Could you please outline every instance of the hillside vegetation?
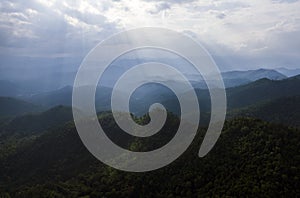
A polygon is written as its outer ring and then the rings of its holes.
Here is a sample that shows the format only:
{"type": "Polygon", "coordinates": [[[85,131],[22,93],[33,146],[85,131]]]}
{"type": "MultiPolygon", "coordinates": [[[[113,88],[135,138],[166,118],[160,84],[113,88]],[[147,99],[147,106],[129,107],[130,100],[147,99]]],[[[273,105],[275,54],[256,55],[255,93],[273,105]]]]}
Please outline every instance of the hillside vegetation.
{"type": "MultiPolygon", "coordinates": [[[[182,197],[229,196],[242,197],[246,196],[255,197],[296,197],[300,192],[299,174],[300,170],[300,135],[299,130],[272,124],[255,119],[247,118],[236,118],[226,123],[220,139],[210,153],[203,158],[198,158],[197,154],[205,129],[200,130],[198,135],[189,149],[177,160],[165,167],[156,171],[141,173],[129,173],[116,170],[109,167],[96,160],[83,146],[72,123],[67,124],[57,129],[46,132],[36,138],[30,140],[16,149],[16,152],[3,158],[0,165],[1,189],[2,193],[14,197],[121,197],[182,197]]],[[[110,114],[101,115],[100,122],[106,122],[106,130],[109,135],[118,132],[110,114]]],[[[162,133],[173,133],[178,123],[176,116],[169,115],[167,126],[162,133]]],[[[134,146],[136,150],[143,149],[149,146],[136,139],[126,146],[134,146]]]]}

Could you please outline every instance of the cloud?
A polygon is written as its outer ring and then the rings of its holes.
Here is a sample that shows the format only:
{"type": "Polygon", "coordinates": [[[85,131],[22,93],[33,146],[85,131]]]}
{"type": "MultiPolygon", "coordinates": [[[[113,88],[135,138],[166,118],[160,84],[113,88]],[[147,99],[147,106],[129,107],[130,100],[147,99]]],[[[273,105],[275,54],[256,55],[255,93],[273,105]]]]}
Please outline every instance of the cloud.
{"type": "Polygon", "coordinates": [[[107,32],[111,33],[115,31],[115,24],[107,22],[106,17],[95,11],[99,11],[96,9],[92,10],[92,5],[80,4],[73,7],[66,3],[53,1],[27,1],[27,4],[15,2],[13,3],[5,1],[1,3],[0,25],[1,29],[0,36],[6,39],[1,39],[1,47],[20,48],[26,47],[28,53],[32,52],[32,56],[38,56],[39,53],[43,54],[42,56],[48,52],[50,57],[52,53],[56,54],[59,53],[66,54],[73,53],[75,57],[83,46],[82,42],[88,45],[92,45],[107,36],[107,32]],[[85,38],[81,38],[84,34],[85,38]]]}
{"type": "MultiPolygon", "coordinates": [[[[171,0],[167,1],[155,0],[148,1],[142,0],[129,0],[111,1],[107,0],[97,1],[88,0],[84,1],[79,0],[71,1],[64,0],[60,1],[52,0],[45,1],[39,0],[18,1],[14,0],[5,0],[0,2],[0,55],[8,57],[36,57],[61,58],[84,57],[89,50],[95,46],[98,42],[119,31],[144,26],[156,26],[169,28],[192,35],[208,49],[216,59],[220,66],[226,69],[258,67],[262,65],[266,67],[284,66],[293,67],[299,67],[300,41],[300,16],[299,12],[300,2],[293,0],[224,0],[220,1],[206,0],[201,1],[191,0],[171,0]]],[[[2,60],[0,66],[5,65],[2,60]]]]}
{"type": "Polygon", "coordinates": [[[154,10],[151,10],[150,13],[152,14],[156,14],[162,11],[168,10],[171,9],[171,5],[169,3],[163,2],[161,3],[156,5],[154,10]]]}
{"type": "Polygon", "coordinates": [[[273,2],[280,3],[293,3],[299,1],[297,0],[272,0],[273,2]]]}
{"type": "Polygon", "coordinates": [[[226,14],[222,13],[218,14],[215,16],[220,19],[224,19],[226,16],[226,14]]]}
{"type": "MultiPolygon", "coordinates": [[[[159,0],[149,0],[147,1],[158,2],[162,2],[176,4],[190,3],[191,2],[198,1],[196,0],[163,0],[165,1],[159,0]]],[[[145,1],[147,0],[143,0],[145,1]]]]}

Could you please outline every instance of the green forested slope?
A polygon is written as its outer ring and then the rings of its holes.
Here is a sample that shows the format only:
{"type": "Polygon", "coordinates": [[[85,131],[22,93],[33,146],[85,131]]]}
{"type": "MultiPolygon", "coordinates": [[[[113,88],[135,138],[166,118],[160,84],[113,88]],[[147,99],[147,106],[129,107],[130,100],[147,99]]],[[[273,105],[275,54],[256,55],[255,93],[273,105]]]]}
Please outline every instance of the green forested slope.
{"type": "MultiPolygon", "coordinates": [[[[46,133],[16,149],[15,153],[2,159],[0,165],[1,191],[15,197],[156,197],[203,197],[207,196],[262,197],[296,197],[300,192],[300,183],[299,179],[300,167],[300,135],[299,130],[272,124],[255,119],[247,118],[236,118],[226,123],[220,139],[210,153],[203,158],[198,158],[197,154],[204,130],[202,129],[189,149],[180,158],[169,165],[159,170],[145,173],[130,173],[118,171],[108,167],[97,160],[87,151],[81,142],[72,123],[67,124],[63,127],[46,133]]],[[[109,113],[100,117],[100,122],[106,122],[106,133],[117,133],[118,129],[114,127],[114,123],[109,113]]],[[[178,123],[176,116],[170,115],[164,133],[171,133],[175,130],[178,123]]],[[[136,149],[150,146],[141,144],[140,140],[135,140],[128,145],[136,144],[136,149]]]]}
{"type": "Polygon", "coordinates": [[[299,95],[300,91],[300,80],[299,76],[277,81],[276,80],[262,79],[246,85],[238,87],[232,88],[227,89],[228,106],[230,109],[235,108],[239,108],[244,107],[255,104],[260,102],[277,99],[285,97],[289,97],[299,95]]]}
{"type": "Polygon", "coordinates": [[[286,97],[263,102],[249,106],[245,108],[237,109],[233,111],[229,111],[228,116],[229,117],[243,116],[244,117],[252,117],[261,119],[267,121],[271,122],[278,123],[288,126],[300,127],[300,96],[294,96],[290,97],[286,97]]]}

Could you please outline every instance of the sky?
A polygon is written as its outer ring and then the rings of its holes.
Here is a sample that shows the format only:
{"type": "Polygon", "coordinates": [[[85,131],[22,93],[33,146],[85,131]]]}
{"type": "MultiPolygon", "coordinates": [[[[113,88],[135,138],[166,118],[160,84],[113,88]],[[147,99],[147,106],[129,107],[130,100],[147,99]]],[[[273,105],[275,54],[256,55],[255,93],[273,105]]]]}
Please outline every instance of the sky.
{"type": "Polygon", "coordinates": [[[104,39],[115,33],[129,29],[147,26],[162,27],[181,32],[192,37],[202,44],[209,51],[221,70],[243,70],[261,68],[276,68],[280,67],[293,68],[300,68],[300,1],[294,0],[204,0],[197,1],[191,0],[170,0],[166,1],[154,0],[101,0],[97,1],[91,0],[58,0],[28,0],[24,1],[10,0],[1,0],[0,5],[0,78],[26,73],[38,74],[42,71],[47,72],[71,72],[75,70],[88,52],[104,39]]]}

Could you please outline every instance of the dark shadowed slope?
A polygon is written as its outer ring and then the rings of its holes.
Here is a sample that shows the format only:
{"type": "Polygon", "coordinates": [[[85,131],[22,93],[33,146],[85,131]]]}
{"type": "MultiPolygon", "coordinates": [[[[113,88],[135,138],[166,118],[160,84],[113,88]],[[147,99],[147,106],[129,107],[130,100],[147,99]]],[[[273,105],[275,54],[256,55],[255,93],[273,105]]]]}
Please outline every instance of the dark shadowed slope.
{"type": "Polygon", "coordinates": [[[256,103],[264,101],[277,99],[279,98],[299,95],[300,91],[300,80],[299,76],[294,77],[282,80],[276,80],[262,79],[246,85],[234,88],[227,89],[228,107],[231,108],[239,108],[255,104],[256,103]]]}
{"type": "Polygon", "coordinates": [[[267,102],[263,102],[258,104],[252,105],[248,107],[235,110],[231,112],[229,112],[228,117],[242,116],[259,118],[266,121],[283,124],[287,126],[291,126],[300,127],[300,95],[298,96],[286,97],[273,100],[267,102]]]}
{"type": "Polygon", "coordinates": [[[18,116],[10,121],[4,126],[2,131],[4,131],[9,134],[16,133],[27,135],[38,133],[51,128],[56,127],[65,123],[66,122],[70,121],[73,119],[72,110],[70,107],[58,106],[41,113],[31,114],[27,114],[22,116],[18,116]]]}
{"type": "Polygon", "coordinates": [[[0,97],[0,117],[3,116],[14,116],[23,114],[31,112],[37,112],[42,110],[42,108],[40,106],[27,102],[17,99],[9,97],[0,97]]]}

